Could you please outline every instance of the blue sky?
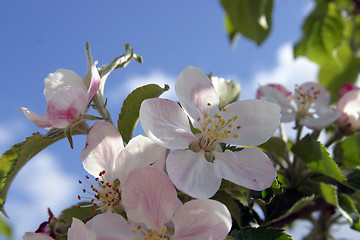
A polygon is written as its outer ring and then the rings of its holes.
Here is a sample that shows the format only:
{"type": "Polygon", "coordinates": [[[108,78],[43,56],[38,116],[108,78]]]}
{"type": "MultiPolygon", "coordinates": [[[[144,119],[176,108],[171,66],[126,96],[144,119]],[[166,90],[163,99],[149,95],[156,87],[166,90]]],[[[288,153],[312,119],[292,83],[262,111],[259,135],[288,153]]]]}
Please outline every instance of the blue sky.
{"type": "MultiPolygon", "coordinates": [[[[124,98],[137,86],[148,83],[167,83],[171,86],[180,72],[188,65],[199,67],[206,73],[212,72],[215,76],[230,78],[239,82],[242,87],[241,99],[254,98],[256,87],[260,84],[270,82],[280,82],[292,89],[295,83],[315,80],[317,67],[304,59],[292,60],[291,46],[301,37],[301,24],[312,5],[310,0],[299,0],[276,1],[273,13],[273,24],[271,33],[263,45],[259,47],[253,42],[240,38],[235,49],[231,48],[223,25],[224,11],[218,1],[164,1],[117,1],[113,0],[101,1],[88,0],[70,1],[50,1],[46,0],[26,1],[2,1],[0,11],[0,26],[2,33],[0,40],[0,65],[2,69],[2,83],[0,129],[0,151],[3,152],[35,131],[46,132],[37,128],[25,118],[18,108],[27,107],[40,115],[45,112],[46,102],[43,93],[43,79],[50,73],[60,68],[70,69],[83,76],[87,70],[85,50],[85,43],[89,42],[94,59],[100,61],[98,66],[109,63],[113,58],[124,54],[124,43],[130,43],[137,54],[143,56],[144,63],[131,62],[125,69],[116,70],[109,76],[104,94],[109,98],[109,106],[112,118],[116,120],[124,98]]],[[[70,149],[68,143],[64,140],[48,148],[27,164],[18,175],[10,189],[5,209],[14,225],[17,240],[26,231],[32,231],[47,218],[46,208],[50,207],[56,215],[64,208],[77,203],[77,195],[81,192],[81,188],[77,183],[77,179],[84,179],[86,173],[82,168],[80,153],[85,143],[85,138],[77,135],[74,139],[74,150],[70,149]]],[[[173,89],[165,96],[172,97],[173,89]]]]}

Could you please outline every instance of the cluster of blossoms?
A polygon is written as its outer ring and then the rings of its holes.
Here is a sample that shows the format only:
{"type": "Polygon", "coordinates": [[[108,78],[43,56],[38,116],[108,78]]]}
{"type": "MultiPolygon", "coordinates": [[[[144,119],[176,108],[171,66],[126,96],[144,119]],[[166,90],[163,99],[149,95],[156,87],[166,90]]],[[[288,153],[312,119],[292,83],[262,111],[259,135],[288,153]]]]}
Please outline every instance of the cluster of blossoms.
{"type": "MultiPolygon", "coordinates": [[[[125,145],[118,129],[109,120],[96,122],[89,128],[85,120],[96,119],[87,113],[94,96],[98,93],[102,80],[94,62],[83,79],[71,70],[60,69],[46,77],[44,94],[48,103],[46,113],[40,116],[25,108],[20,109],[36,126],[47,129],[62,129],[71,136],[71,131],[75,126],[88,134],[86,144],[81,153],[81,158],[84,168],[94,179],[86,175],[86,182],[78,181],[84,186],[83,195],[77,197],[88,202],[85,206],[101,212],[86,220],[74,218],[67,230],[67,239],[174,239],[211,239],[218,240],[225,239],[232,227],[232,217],[226,206],[221,202],[211,199],[219,189],[223,179],[251,190],[260,191],[270,187],[277,176],[277,172],[268,156],[256,146],[264,143],[272,137],[281,123],[294,121],[296,129],[305,126],[314,130],[320,130],[337,120],[341,136],[352,134],[360,129],[360,90],[352,85],[345,85],[341,92],[341,97],[335,108],[329,107],[330,98],[328,92],[320,84],[308,82],[296,87],[294,95],[280,84],[271,84],[258,88],[257,99],[237,101],[220,105],[218,92],[208,77],[199,69],[189,66],[182,71],[176,81],[175,90],[179,103],[160,98],[150,98],[143,101],[139,110],[140,122],[145,134],[134,137],[125,145]],[[178,194],[187,197],[179,199],[178,194]]],[[[50,218],[38,232],[29,232],[24,235],[25,240],[45,240],[54,239],[54,234],[49,226],[50,218]]]]}
{"type": "Polygon", "coordinates": [[[327,90],[320,84],[312,82],[308,82],[296,87],[294,95],[283,86],[279,84],[270,84],[260,87],[257,92],[257,98],[276,103],[281,107],[281,122],[290,122],[295,121],[296,127],[305,126],[314,130],[321,130],[337,120],[339,130],[342,135],[350,135],[360,130],[360,88],[352,84],[348,83],[343,85],[339,92],[340,99],[337,103],[336,107],[329,107],[330,100],[330,96],[327,90]]]}
{"type": "MultiPolygon", "coordinates": [[[[269,187],[276,177],[277,173],[271,161],[266,154],[254,146],[264,143],[273,135],[280,123],[280,108],[275,104],[260,100],[235,101],[219,110],[219,96],[208,77],[199,68],[187,67],[177,78],[175,90],[181,106],[177,103],[166,99],[155,98],[143,101],[139,112],[141,124],[146,134],[133,137],[125,147],[121,135],[113,124],[105,121],[98,121],[88,130],[86,145],[81,154],[83,165],[86,171],[96,179],[86,178],[92,183],[78,182],[84,185],[84,196],[77,196],[89,202],[86,206],[102,212],[85,223],[75,217],[68,231],[68,239],[225,239],[232,226],[231,214],[223,203],[210,199],[218,190],[223,178],[243,187],[259,191],[269,187]],[[178,197],[178,190],[188,195],[193,199],[182,203],[178,197]],[[230,144],[243,147],[242,151],[232,151],[226,148],[230,144]]],[[[45,96],[48,101],[47,112],[44,116],[37,115],[25,108],[21,108],[27,118],[40,127],[49,129],[53,128],[68,129],[86,118],[89,105],[99,86],[100,76],[94,63],[91,72],[91,83],[87,92],[76,74],[72,71],[61,69],[45,78],[45,96]]],[[[35,233],[27,232],[23,239],[53,239],[51,233],[42,231],[35,233]]]]}

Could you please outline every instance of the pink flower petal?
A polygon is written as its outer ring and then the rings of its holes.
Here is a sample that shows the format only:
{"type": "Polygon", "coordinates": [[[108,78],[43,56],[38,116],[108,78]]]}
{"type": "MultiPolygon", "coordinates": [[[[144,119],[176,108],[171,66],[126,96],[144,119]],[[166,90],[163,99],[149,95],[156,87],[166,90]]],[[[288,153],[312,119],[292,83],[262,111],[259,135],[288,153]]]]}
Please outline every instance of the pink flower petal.
{"type": "Polygon", "coordinates": [[[26,232],[23,237],[23,240],[54,240],[53,238],[48,235],[42,233],[26,232]]]}
{"type": "Polygon", "coordinates": [[[162,146],[171,149],[183,149],[188,148],[190,143],[193,141],[197,141],[197,139],[191,131],[189,121],[186,114],[178,104],[172,101],[165,99],[153,98],[155,99],[148,99],[143,102],[140,109],[140,119],[141,125],[145,132],[153,141],[162,146]]]}
{"type": "Polygon", "coordinates": [[[189,195],[194,198],[208,198],[213,196],[219,188],[221,183],[221,174],[214,164],[214,163],[209,162],[205,159],[203,150],[197,153],[190,150],[177,150],[169,153],[166,164],[166,168],[169,175],[175,186],[181,191],[189,195]]]}
{"type": "Polygon", "coordinates": [[[85,224],[81,221],[79,219],[73,218],[73,222],[71,226],[68,230],[68,240],[77,240],[81,239],[86,240],[97,240],[94,230],[86,228],[85,224]]]}
{"type": "Polygon", "coordinates": [[[217,93],[209,78],[199,69],[191,66],[188,66],[181,72],[176,81],[175,87],[176,93],[181,105],[192,119],[193,123],[206,112],[212,111],[208,109],[217,109],[219,102],[219,98],[217,93]]]}
{"type": "Polygon", "coordinates": [[[153,142],[152,140],[145,136],[140,135],[131,139],[124,149],[120,153],[117,157],[115,161],[115,176],[119,179],[121,184],[124,182],[129,172],[137,168],[149,166],[155,167],[163,171],[165,166],[165,161],[167,153],[167,149],[153,142]]]}
{"type": "Polygon", "coordinates": [[[274,134],[280,123],[280,109],[278,105],[270,102],[255,99],[253,100],[248,100],[238,101],[230,104],[223,109],[220,114],[225,120],[233,118],[237,116],[235,121],[231,122],[232,126],[231,133],[228,138],[224,139],[224,143],[246,146],[256,146],[265,142],[274,134]]]}
{"type": "Polygon", "coordinates": [[[58,128],[63,129],[67,127],[71,124],[78,120],[80,116],[84,111],[88,104],[86,94],[86,92],[81,88],[67,86],[57,90],[52,96],[48,103],[47,108],[47,115],[52,125],[58,128]]]}
{"type": "Polygon", "coordinates": [[[223,178],[241,186],[258,191],[263,190],[271,186],[276,177],[277,173],[272,163],[268,157],[263,152],[256,148],[247,148],[239,152],[234,152],[227,150],[224,152],[214,152],[215,158],[215,163],[221,171],[222,176],[223,178]]]}
{"type": "Polygon", "coordinates": [[[44,90],[44,94],[47,101],[48,102],[51,98],[54,92],[63,87],[68,86],[77,87],[82,88],[86,92],[86,88],[80,76],[73,71],[71,70],[63,69],[59,69],[54,73],[50,73],[44,80],[45,89],[44,90]]]}
{"type": "Polygon", "coordinates": [[[108,174],[105,174],[109,181],[114,180],[114,177],[111,177],[113,173],[114,169],[114,163],[117,156],[124,148],[122,138],[116,127],[112,124],[107,122],[97,121],[91,128],[87,136],[86,146],[81,153],[81,157],[85,170],[95,177],[98,177],[100,172],[104,170],[108,174]]]}
{"type": "Polygon", "coordinates": [[[99,214],[86,223],[86,227],[95,231],[97,240],[129,240],[136,239],[138,236],[131,232],[131,227],[128,223],[120,214],[112,213],[102,213],[104,214],[99,214]]]}
{"type": "Polygon", "coordinates": [[[96,67],[97,63],[97,61],[93,64],[92,69],[92,76],[90,86],[88,92],[88,101],[89,103],[94,95],[95,95],[99,88],[100,84],[101,81],[100,76],[96,67]]]}
{"type": "Polygon", "coordinates": [[[48,118],[46,114],[42,115],[41,116],[33,112],[26,108],[23,107],[18,109],[23,112],[27,118],[27,119],[33,123],[38,127],[46,129],[50,129],[53,128],[53,127],[48,118]]]}
{"type": "Polygon", "coordinates": [[[174,225],[175,229],[175,235],[170,239],[177,240],[207,240],[211,239],[216,240],[220,240],[225,239],[231,228],[232,224],[231,216],[228,210],[225,205],[217,201],[208,199],[199,199],[195,200],[192,200],[184,204],[176,213],[173,220],[174,225]]]}
{"type": "Polygon", "coordinates": [[[173,218],[173,215],[178,206],[177,195],[176,191],[169,177],[162,171],[152,167],[146,167],[140,168],[134,170],[129,173],[123,185],[122,198],[122,202],[126,210],[129,220],[139,223],[144,223],[149,228],[159,232],[161,228],[173,218]]]}

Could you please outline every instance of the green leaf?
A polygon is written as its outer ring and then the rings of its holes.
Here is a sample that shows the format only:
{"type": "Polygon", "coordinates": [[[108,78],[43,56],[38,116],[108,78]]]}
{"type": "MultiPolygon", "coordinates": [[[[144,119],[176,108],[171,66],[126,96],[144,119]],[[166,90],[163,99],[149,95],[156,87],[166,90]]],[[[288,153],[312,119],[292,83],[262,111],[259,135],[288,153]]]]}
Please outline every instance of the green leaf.
{"type": "Polygon", "coordinates": [[[269,203],[271,204],[266,205],[266,216],[268,223],[272,223],[280,220],[287,217],[312,203],[314,199],[314,195],[307,196],[293,189],[286,189],[284,194],[275,196],[275,198],[269,203]]]}
{"type": "Polygon", "coordinates": [[[306,57],[325,68],[340,70],[342,66],[337,56],[337,49],[342,43],[344,36],[344,23],[340,12],[335,3],[322,0],[318,0],[316,8],[313,11],[307,18],[303,26],[303,35],[301,41],[297,43],[294,49],[294,56],[297,57],[301,55],[306,57]]]}
{"type": "Polygon", "coordinates": [[[98,69],[102,81],[107,78],[108,75],[114,70],[120,68],[126,67],[130,62],[130,61],[134,59],[140,63],[143,61],[141,56],[139,56],[133,52],[133,50],[130,44],[126,44],[125,47],[126,52],[125,54],[114,59],[113,60],[111,63],[104,65],[99,68],[98,69]]]}
{"type": "Polygon", "coordinates": [[[271,137],[268,141],[264,143],[259,146],[260,148],[270,153],[275,153],[275,154],[284,158],[286,158],[287,147],[287,143],[283,140],[281,138],[275,137],[271,137]]]}
{"type": "Polygon", "coordinates": [[[53,230],[56,235],[58,240],[58,237],[64,237],[67,235],[67,231],[68,229],[71,225],[74,217],[84,222],[85,223],[91,219],[91,218],[100,213],[102,212],[100,211],[94,211],[93,207],[78,207],[80,206],[93,205],[89,202],[82,202],[77,205],[71,207],[67,209],[63,210],[59,217],[56,220],[54,224],[53,230]]]}
{"type": "Polygon", "coordinates": [[[360,218],[359,213],[355,206],[354,202],[352,201],[351,197],[345,194],[341,194],[338,196],[339,200],[339,209],[341,213],[349,222],[354,230],[360,231],[360,218]]]}
{"type": "Polygon", "coordinates": [[[225,107],[227,105],[233,102],[237,101],[240,94],[240,88],[241,90],[240,84],[234,81],[227,79],[211,76],[210,78],[214,87],[216,90],[219,96],[219,106],[217,106],[221,109],[225,107]]]}
{"type": "Polygon", "coordinates": [[[4,206],[6,199],[7,194],[9,187],[16,175],[23,166],[32,158],[38,153],[50,145],[65,137],[63,131],[59,134],[55,133],[54,131],[50,131],[50,133],[53,133],[52,137],[47,137],[42,135],[38,133],[35,133],[24,141],[20,143],[14,145],[11,149],[7,151],[1,156],[0,161],[0,177],[1,175],[0,184],[0,210],[6,215],[4,210],[4,206]]]}
{"type": "Polygon", "coordinates": [[[353,19],[353,24],[354,28],[353,29],[353,33],[350,41],[350,45],[353,52],[356,57],[360,57],[360,16],[356,15],[353,19]]]}
{"type": "Polygon", "coordinates": [[[252,199],[257,200],[264,204],[268,204],[276,195],[281,194],[285,191],[282,189],[281,184],[278,180],[279,179],[275,179],[272,184],[272,186],[266,189],[261,191],[257,191],[251,190],[249,195],[252,199]]]}
{"type": "Polygon", "coordinates": [[[301,140],[293,145],[291,149],[294,154],[305,162],[306,166],[314,172],[316,173],[320,173],[327,176],[335,179],[340,182],[344,182],[345,178],[343,174],[340,170],[338,166],[327,151],[327,150],[321,143],[314,139],[309,134],[301,140]]]}
{"type": "Polygon", "coordinates": [[[10,226],[6,220],[2,217],[0,217],[0,237],[1,235],[3,236],[7,238],[7,239],[11,239],[12,235],[12,230],[10,226]]]}
{"type": "Polygon", "coordinates": [[[235,39],[236,33],[238,33],[254,41],[259,45],[266,39],[270,31],[271,27],[271,16],[273,4],[273,0],[259,0],[255,1],[251,0],[221,0],[221,3],[225,10],[227,14],[225,17],[225,21],[226,29],[232,43],[235,39]]]}
{"type": "Polygon", "coordinates": [[[242,229],[238,231],[232,232],[231,235],[234,239],[239,240],[288,240],[292,240],[291,236],[285,233],[283,229],[273,228],[271,228],[262,226],[257,228],[247,227],[242,229]]]}
{"type": "Polygon", "coordinates": [[[347,184],[348,182],[349,186],[357,190],[360,190],[360,170],[358,169],[353,169],[355,170],[350,170],[348,174],[346,174],[347,184]]]}
{"type": "Polygon", "coordinates": [[[360,71],[360,60],[354,53],[354,33],[358,32],[357,29],[356,22],[350,19],[344,21],[345,31],[344,29],[345,34],[342,45],[337,49],[337,55],[338,59],[341,63],[342,69],[335,69],[329,68],[325,66],[320,68],[318,79],[321,84],[330,92],[331,102],[336,102],[339,97],[338,93],[341,86],[345,83],[355,83],[355,82],[360,71]]]}
{"type": "Polygon", "coordinates": [[[352,228],[356,230],[360,231],[360,216],[358,210],[357,210],[353,201],[350,197],[349,195],[343,194],[338,194],[337,189],[337,187],[333,185],[322,183],[320,183],[320,189],[324,199],[326,202],[338,208],[339,212],[348,220],[351,225],[352,228]]]}
{"type": "Polygon", "coordinates": [[[119,115],[118,124],[118,129],[125,143],[129,143],[128,142],[132,137],[134,130],[139,119],[139,112],[141,104],[145,99],[159,97],[161,94],[169,89],[169,86],[167,85],[163,88],[155,84],[149,84],[135,89],[132,93],[128,95],[124,102],[119,115]]]}
{"type": "Polygon", "coordinates": [[[336,144],[334,148],[334,160],[344,166],[350,168],[356,168],[360,166],[360,147],[359,149],[360,143],[360,134],[356,134],[345,138],[345,140],[336,144]]]}
{"type": "Polygon", "coordinates": [[[338,207],[338,206],[337,187],[333,185],[329,184],[321,183],[319,185],[320,190],[325,201],[330,204],[334,206],[338,207]]]}

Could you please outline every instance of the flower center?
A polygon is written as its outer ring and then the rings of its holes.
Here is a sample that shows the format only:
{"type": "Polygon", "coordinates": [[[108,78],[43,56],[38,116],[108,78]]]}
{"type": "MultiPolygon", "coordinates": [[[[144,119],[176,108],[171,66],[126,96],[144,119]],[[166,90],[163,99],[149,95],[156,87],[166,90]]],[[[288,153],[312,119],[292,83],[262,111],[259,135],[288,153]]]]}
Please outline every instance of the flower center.
{"type": "Polygon", "coordinates": [[[312,115],[313,113],[309,111],[313,103],[313,101],[317,99],[319,94],[321,93],[321,90],[319,89],[315,89],[315,87],[313,85],[311,88],[306,90],[306,92],[302,87],[298,87],[295,89],[296,95],[296,99],[298,107],[297,114],[299,118],[302,118],[307,116],[308,115],[312,115]]]}
{"type": "MultiPolygon", "coordinates": [[[[192,151],[199,152],[201,149],[205,151],[205,157],[209,162],[213,162],[214,160],[213,156],[210,152],[217,148],[218,144],[222,142],[224,139],[233,138],[235,139],[239,137],[238,132],[242,127],[237,123],[238,115],[230,116],[222,116],[228,111],[225,107],[222,110],[210,116],[210,111],[205,112],[202,116],[196,120],[201,124],[201,132],[202,134],[198,143],[192,142],[189,147],[192,151]]],[[[211,105],[210,103],[206,104],[210,107],[211,105]]]]}
{"type": "Polygon", "coordinates": [[[136,227],[138,228],[132,228],[132,232],[135,234],[136,234],[141,238],[135,238],[132,240],[140,240],[138,239],[147,240],[168,240],[170,239],[166,236],[168,231],[166,227],[161,228],[160,232],[154,231],[156,230],[151,230],[147,231],[140,226],[136,227]]]}
{"type": "Polygon", "coordinates": [[[91,195],[90,197],[77,195],[79,200],[83,199],[90,200],[91,204],[87,205],[79,206],[80,207],[93,207],[94,211],[99,210],[105,211],[110,208],[113,210],[117,210],[120,205],[121,196],[119,188],[120,182],[116,179],[112,184],[108,182],[104,181],[104,177],[105,171],[100,172],[98,177],[93,180],[88,176],[86,176],[86,179],[90,180],[91,184],[90,185],[86,184],[79,180],[79,184],[85,185],[83,186],[87,187],[83,189],[83,192],[91,195]]]}
{"type": "MultiPolygon", "coordinates": [[[[222,116],[223,113],[227,112],[227,108],[223,108],[220,112],[218,112],[211,116],[208,112],[204,112],[202,120],[200,117],[196,120],[199,122],[202,121],[202,127],[201,131],[202,133],[202,137],[200,141],[200,147],[206,151],[210,151],[214,149],[214,148],[218,142],[222,142],[222,140],[229,138],[238,138],[239,135],[236,133],[241,127],[240,125],[234,126],[238,117],[238,115],[227,117],[222,116]]],[[[209,108],[211,105],[209,102],[208,104],[209,108]]]]}

